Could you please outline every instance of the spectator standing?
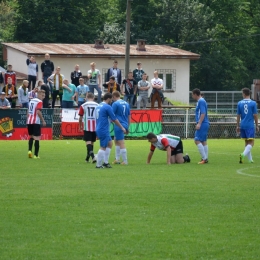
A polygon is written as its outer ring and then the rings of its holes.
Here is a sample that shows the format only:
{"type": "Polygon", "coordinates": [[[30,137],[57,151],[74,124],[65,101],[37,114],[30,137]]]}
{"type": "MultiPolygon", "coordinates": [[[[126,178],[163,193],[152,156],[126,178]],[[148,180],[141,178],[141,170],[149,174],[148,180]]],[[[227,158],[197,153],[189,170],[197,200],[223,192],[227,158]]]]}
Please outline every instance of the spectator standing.
{"type": "Polygon", "coordinates": [[[88,72],[89,84],[89,91],[93,93],[94,95],[94,90],[95,88],[98,93],[98,98],[97,103],[100,103],[101,101],[101,96],[102,92],[101,87],[101,75],[99,70],[97,69],[96,68],[96,64],[97,63],[93,62],[91,63],[90,64],[91,68],[88,72]]]}
{"type": "Polygon", "coordinates": [[[121,94],[124,95],[124,99],[126,102],[129,101],[130,110],[133,106],[134,95],[136,94],[137,84],[133,77],[133,73],[131,72],[128,73],[128,78],[123,80],[122,84],[121,85],[121,94]]]}
{"type": "Polygon", "coordinates": [[[30,91],[31,90],[35,88],[37,77],[38,79],[38,64],[37,64],[34,56],[29,57],[29,55],[26,61],[26,62],[28,69],[28,79],[29,83],[28,87],[30,91]],[[31,85],[32,83],[32,87],[31,85]]]}
{"type": "Polygon", "coordinates": [[[118,69],[118,61],[116,60],[114,60],[113,65],[113,67],[109,68],[107,72],[106,79],[106,83],[107,85],[109,81],[111,76],[113,76],[114,77],[116,82],[120,85],[121,85],[122,78],[122,74],[120,69],[118,69]]]}
{"type": "Polygon", "coordinates": [[[96,163],[96,159],[94,155],[94,144],[96,141],[96,121],[95,110],[98,105],[98,103],[94,102],[94,94],[90,92],[87,95],[87,102],[86,102],[80,106],[79,113],[79,129],[80,131],[84,130],[84,135],[83,139],[86,143],[87,151],[86,162],[89,162],[90,156],[92,159],[92,163],[96,163]]]}
{"type": "MultiPolygon", "coordinates": [[[[45,84],[49,83],[48,82],[48,78],[53,74],[54,74],[54,63],[50,60],[50,56],[47,52],[45,55],[45,59],[41,64],[42,78],[45,84]]],[[[53,90],[51,82],[49,82],[51,94],[53,91],[53,90]]]]}
{"type": "Polygon", "coordinates": [[[0,96],[0,109],[10,109],[11,107],[10,103],[5,97],[5,92],[0,92],[1,93],[0,96]]]}
{"type": "Polygon", "coordinates": [[[29,100],[29,96],[28,89],[29,81],[25,80],[23,80],[23,82],[22,86],[19,87],[18,92],[18,103],[21,108],[27,108],[28,110],[29,100]]]}
{"type": "Polygon", "coordinates": [[[148,74],[144,73],[142,75],[142,80],[139,81],[138,84],[139,95],[137,97],[137,109],[141,109],[140,108],[141,101],[143,101],[143,109],[146,109],[146,106],[148,102],[148,91],[150,87],[150,84],[148,80],[147,82],[147,75],[148,74]]]}
{"type": "Polygon", "coordinates": [[[76,93],[76,101],[78,105],[79,108],[83,103],[85,103],[87,100],[87,95],[89,91],[89,87],[88,86],[84,84],[84,80],[85,79],[81,78],[79,80],[79,85],[77,86],[76,93]]]}
{"type": "Polygon", "coordinates": [[[43,104],[43,108],[48,108],[50,107],[49,100],[50,90],[48,85],[44,83],[42,83],[44,82],[40,80],[39,82],[38,80],[38,88],[35,88],[37,91],[39,87],[40,89],[45,91],[45,96],[43,100],[42,99],[43,104]]]}
{"type": "Polygon", "coordinates": [[[75,100],[76,94],[76,86],[68,81],[66,78],[63,82],[62,89],[63,87],[63,93],[62,108],[73,108],[74,98],[75,100]]]}
{"type": "Polygon", "coordinates": [[[154,106],[156,99],[158,103],[158,108],[161,109],[162,107],[162,103],[163,95],[162,91],[163,87],[163,80],[158,77],[158,72],[156,71],[154,71],[154,77],[151,81],[151,85],[153,89],[152,88],[151,99],[151,109],[154,109],[154,106]]]}
{"type": "Polygon", "coordinates": [[[80,85],[79,79],[82,77],[82,74],[80,70],[78,69],[80,68],[78,64],[76,64],[73,72],[71,72],[71,83],[75,85],[76,86],[80,85]]]}
{"type": "Polygon", "coordinates": [[[7,70],[4,75],[4,80],[5,84],[8,84],[8,78],[10,77],[12,79],[12,83],[10,83],[16,87],[17,81],[16,77],[16,73],[12,70],[12,65],[8,65],[7,68],[7,70]]]}
{"type": "MultiPolygon", "coordinates": [[[[144,72],[144,70],[140,67],[142,66],[141,62],[137,62],[137,67],[133,72],[133,76],[135,80],[137,83],[137,85],[139,81],[142,80],[142,76],[144,72]]],[[[137,91],[135,97],[134,95],[133,106],[136,102],[137,98],[139,94],[139,90],[137,87],[137,91]]]]}
{"type": "Polygon", "coordinates": [[[100,141],[100,148],[97,155],[97,161],[96,168],[112,168],[110,164],[109,163],[109,158],[112,146],[112,140],[110,134],[109,125],[110,127],[110,120],[112,120],[125,134],[126,132],[125,128],[120,124],[120,123],[117,119],[111,107],[112,95],[111,93],[106,93],[104,96],[104,101],[97,106],[95,111],[96,119],[96,134],[100,141]],[[102,164],[103,161],[103,166],[102,164]]]}
{"type": "Polygon", "coordinates": [[[237,133],[240,133],[240,137],[245,141],[245,146],[244,151],[240,154],[240,158],[239,163],[243,163],[244,162],[244,158],[247,157],[249,162],[252,163],[254,162],[252,158],[251,149],[252,149],[254,145],[255,133],[255,127],[257,132],[258,130],[259,132],[258,121],[257,106],[256,102],[250,99],[250,89],[246,88],[243,88],[242,91],[243,100],[239,101],[237,107],[237,127],[236,129],[237,133]]]}
{"type": "Polygon", "coordinates": [[[4,87],[2,91],[3,92],[5,92],[6,96],[6,97],[10,103],[12,108],[15,108],[16,106],[16,101],[17,97],[18,97],[16,88],[12,83],[12,78],[10,77],[8,78],[7,79],[7,83],[4,87]]]}
{"type": "Polygon", "coordinates": [[[57,67],[55,71],[55,74],[52,74],[47,80],[53,85],[52,100],[52,108],[54,108],[57,97],[59,94],[60,100],[60,104],[62,107],[62,100],[63,90],[62,86],[64,78],[64,75],[60,74],[60,67],[57,67]]]}

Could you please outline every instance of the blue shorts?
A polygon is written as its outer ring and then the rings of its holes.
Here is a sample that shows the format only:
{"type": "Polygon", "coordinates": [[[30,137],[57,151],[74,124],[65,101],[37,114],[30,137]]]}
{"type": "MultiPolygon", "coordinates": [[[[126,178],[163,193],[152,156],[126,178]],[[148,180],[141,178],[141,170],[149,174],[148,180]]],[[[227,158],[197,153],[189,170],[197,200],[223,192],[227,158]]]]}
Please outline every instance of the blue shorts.
{"type": "Polygon", "coordinates": [[[98,132],[97,135],[100,141],[100,147],[106,148],[107,146],[108,148],[108,144],[111,140],[112,142],[111,136],[109,134],[104,136],[103,135],[101,136],[98,135],[98,132]]]}
{"type": "Polygon", "coordinates": [[[254,139],[255,137],[255,129],[253,128],[249,128],[251,129],[240,129],[240,137],[243,139],[247,140],[254,139]]]}
{"type": "MultiPolygon", "coordinates": [[[[115,139],[119,141],[120,140],[124,140],[124,132],[116,125],[114,125],[114,129],[115,139]]],[[[128,129],[124,126],[124,127],[126,130],[128,129]]]]}
{"type": "Polygon", "coordinates": [[[195,131],[195,136],[194,140],[197,141],[198,141],[202,142],[207,141],[208,132],[209,128],[209,124],[205,123],[201,124],[201,125],[200,129],[195,131]]]}

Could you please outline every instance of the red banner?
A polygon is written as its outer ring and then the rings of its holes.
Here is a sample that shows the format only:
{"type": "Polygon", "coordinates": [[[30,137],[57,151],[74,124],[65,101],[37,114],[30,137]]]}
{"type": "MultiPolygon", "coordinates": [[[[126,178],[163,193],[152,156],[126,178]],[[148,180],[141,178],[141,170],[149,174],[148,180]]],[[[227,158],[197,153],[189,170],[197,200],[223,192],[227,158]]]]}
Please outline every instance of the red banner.
{"type": "MultiPolygon", "coordinates": [[[[162,110],[131,110],[131,123],[132,127],[130,128],[130,132],[127,136],[144,136],[148,133],[146,132],[141,130],[142,128],[140,126],[145,123],[149,125],[153,125],[155,123],[159,124],[157,128],[161,129],[162,115],[162,110]]],[[[62,112],[62,119],[61,132],[62,136],[83,136],[83,132],[79,132],[79,122],[78,110],[70,109],[63,109],[62,112]]],[[[113,136],[114,135],[113,130],[113,124],[111,124],[110,131],[111,136],[113,136]]],[[[161,130],[158,130],[156,133],[159,131],[161,130]]]]}

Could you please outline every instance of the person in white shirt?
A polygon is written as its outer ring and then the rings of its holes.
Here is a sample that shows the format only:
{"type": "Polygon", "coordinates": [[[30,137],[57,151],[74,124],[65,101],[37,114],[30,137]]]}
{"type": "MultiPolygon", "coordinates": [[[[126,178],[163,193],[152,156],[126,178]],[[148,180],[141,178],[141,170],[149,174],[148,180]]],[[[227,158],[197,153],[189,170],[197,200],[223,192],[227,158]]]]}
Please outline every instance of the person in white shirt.
{"type": "Polygon", "coordinates": [[[158,103],[158,108],[161,109],[162,107],[162,101],[163,95],[162,91],[163,87],[163,80],[158,77],[158,72],[156,71],[154,71],[154,77],[151,81],[151,84],[153,89],[151,95],[151,109],[154,109],[154,106],[156,99],[158,103]]]}
{"type": "Polygon", "coordinates": [[[101,87],[101,75],[99,70],[97,69],[96,68],[96,64],[97,63],[93,62],[91,63],[90,64],[91,68],[88,72],[89,83],[88,84],[89,88],[89,92],[92,92],[94,95],[94,90],[95,88],[98,93],[98,98],[97,103],[100,103],[101,101],[101,96],[102,92],[101,87]]]}

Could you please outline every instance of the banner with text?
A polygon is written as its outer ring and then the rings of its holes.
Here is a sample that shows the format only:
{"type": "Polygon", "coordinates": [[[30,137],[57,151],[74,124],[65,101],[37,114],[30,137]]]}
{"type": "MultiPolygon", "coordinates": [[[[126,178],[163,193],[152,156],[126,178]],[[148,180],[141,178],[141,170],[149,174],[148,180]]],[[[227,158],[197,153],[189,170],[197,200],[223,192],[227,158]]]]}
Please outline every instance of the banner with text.
{"type": "MultiPolygon", "coordinates": [[[[26,140],[29,138],[27,128],[26,122],[27,116],[27,109],[7,109],[5,110],[0,110],[0,140],[26,140]]],[[[42,113],[45,121],[46,123],[46,127],[42,127],[41,130],[41,139],[44,140],[51,140],[53,131],[52,132],[53,120],[53,109],[42,109],[42,113]]]]}
{"type": "MultiPolygon", "coordinates": [[[[146,136],[150,131],[156,134],[160,134],[162,130],[162,110],[131,110],[131,121],[129,134],[126,136],[139,137],[146,136]]],[[[63,136],[82,136],[84,132],[79,132],[79,121],[78,110],[70,109],[62,109],[62,128],[61,126],[63,136]]],[[[110,132],[111,136],[114,136],[114,124],[110,124],[110,132]]]]}

